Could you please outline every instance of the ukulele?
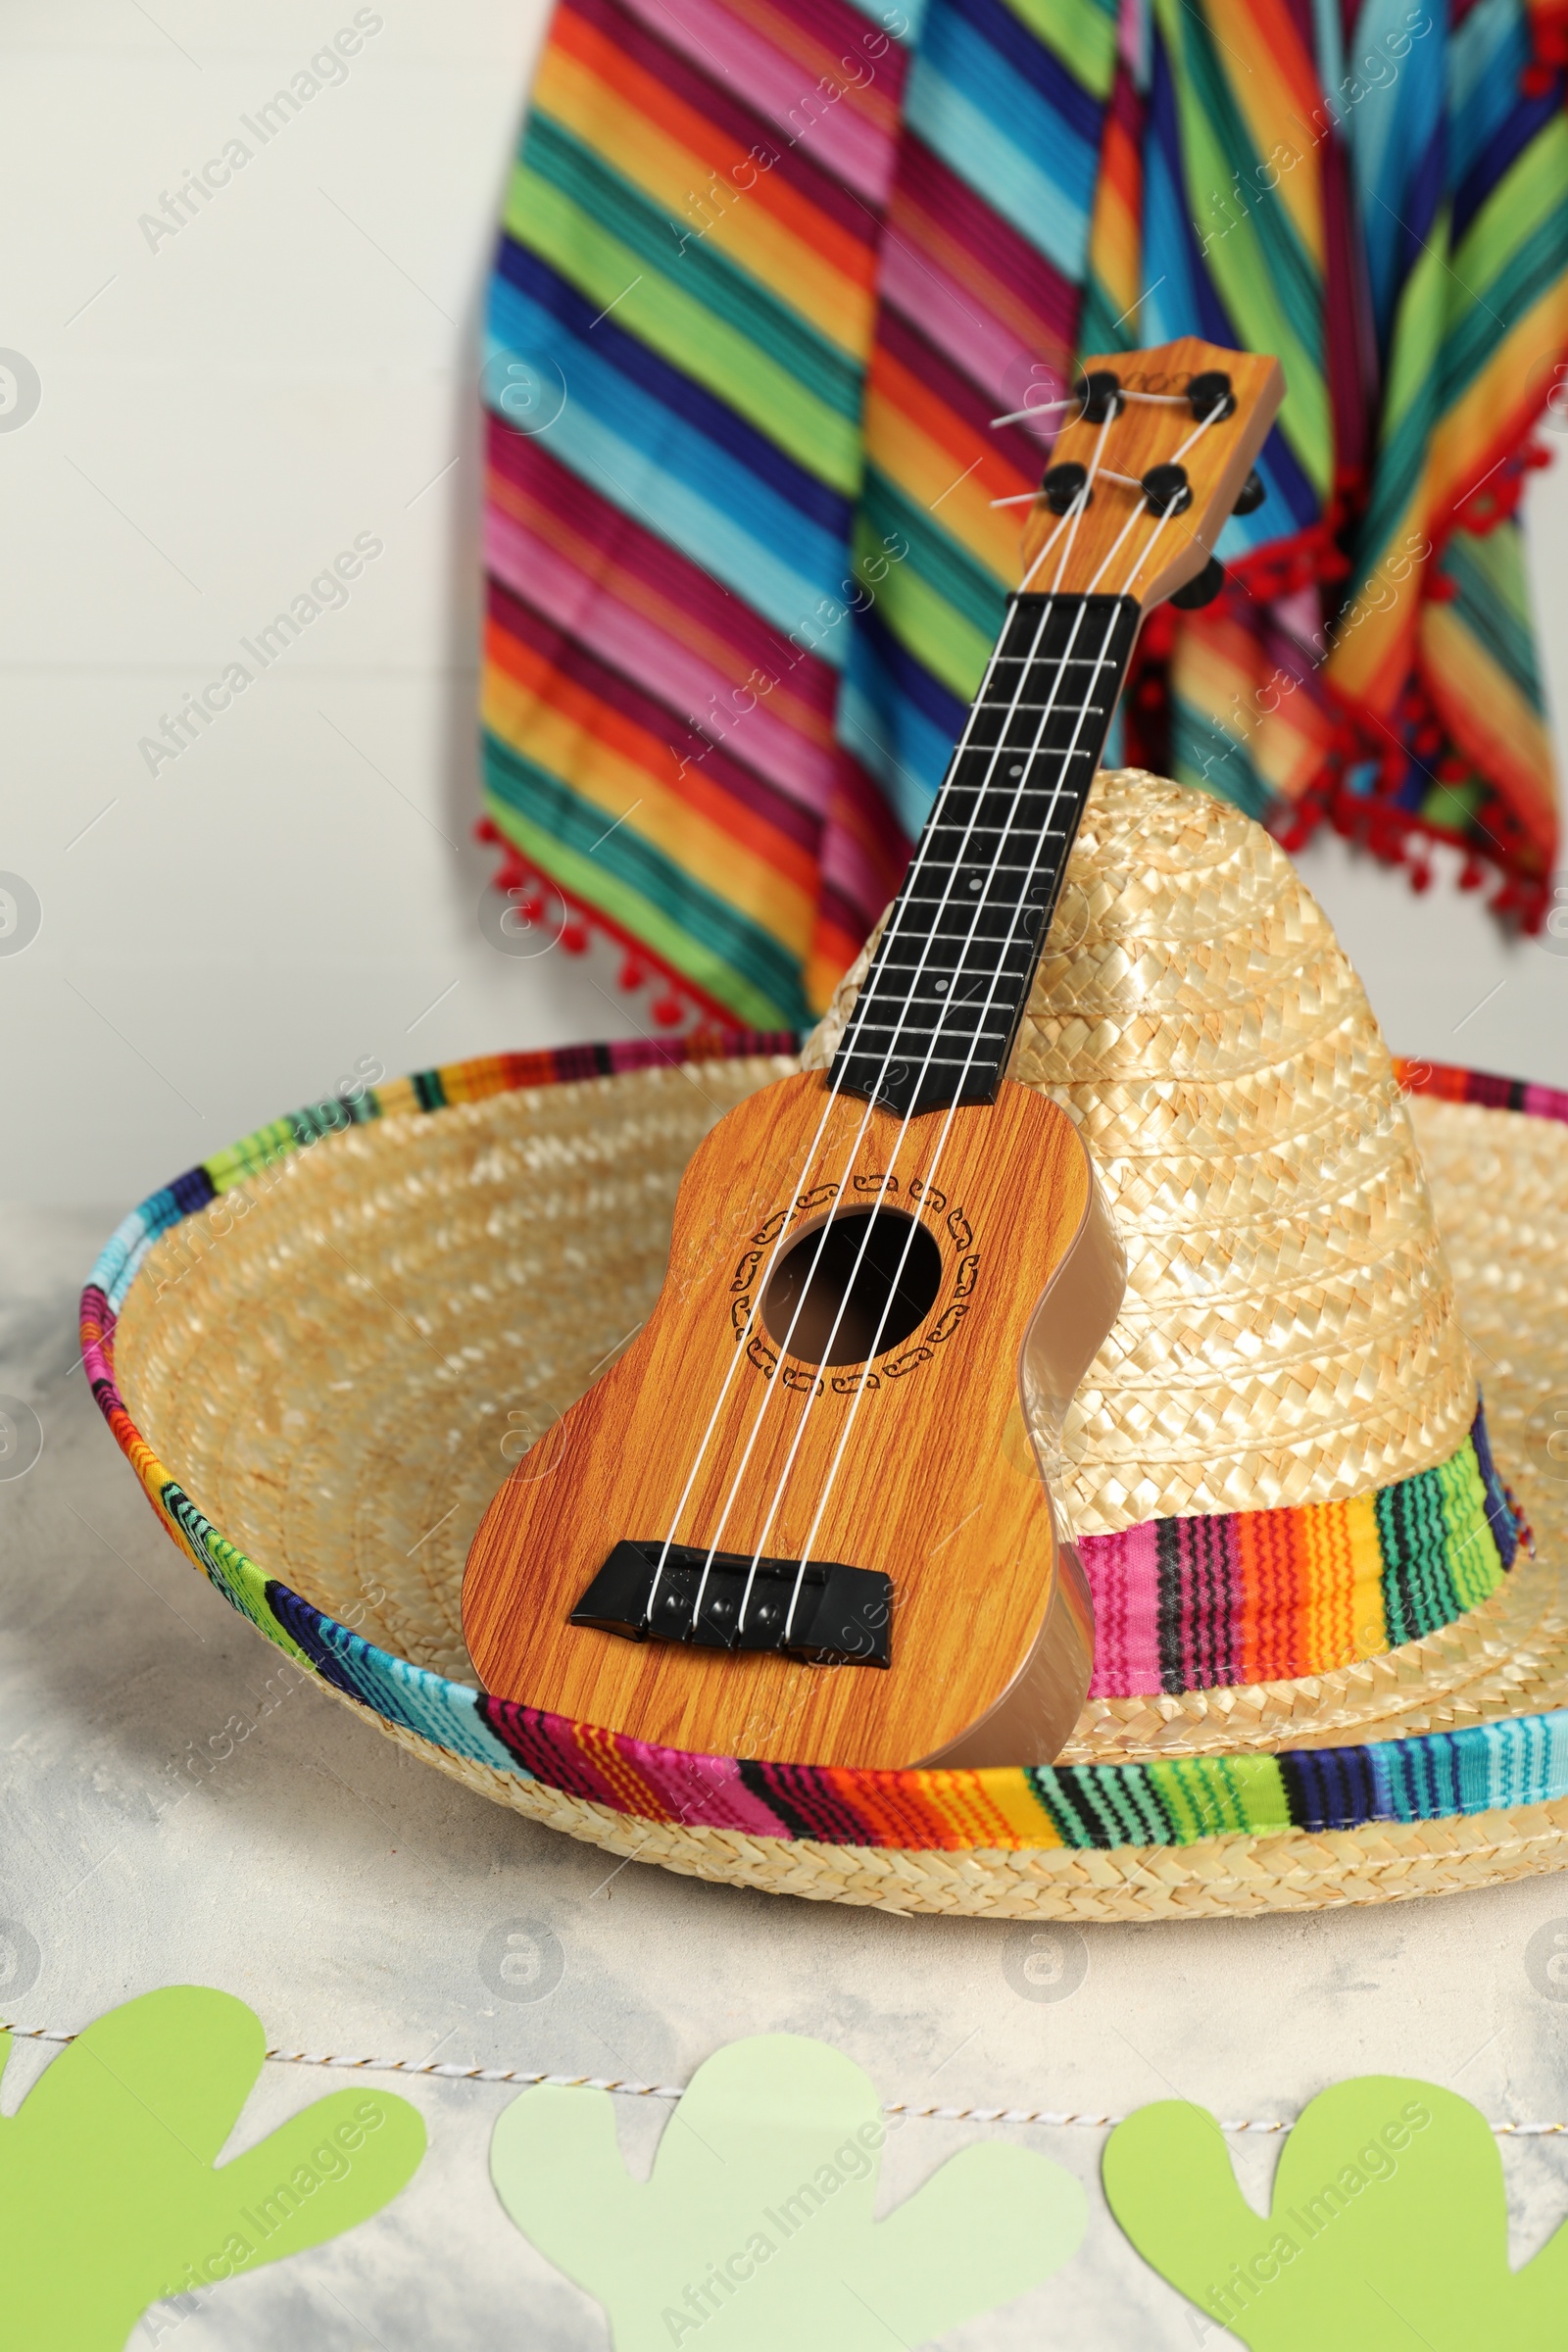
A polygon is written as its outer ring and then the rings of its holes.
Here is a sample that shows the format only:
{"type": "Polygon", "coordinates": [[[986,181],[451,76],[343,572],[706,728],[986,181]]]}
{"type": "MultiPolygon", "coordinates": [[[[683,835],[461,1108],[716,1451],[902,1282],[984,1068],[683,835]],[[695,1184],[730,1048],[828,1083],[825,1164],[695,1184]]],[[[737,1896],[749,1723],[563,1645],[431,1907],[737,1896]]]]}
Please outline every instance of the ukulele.
{"type": "Polygon", "coordinates": [[[750,1096],[716,1124],[690,1161],[677,1196],[667,1274],[651,1317],[625,1352],[514,1467],[472,1540],[463,1589],[464,1634],[489,1692],[662,1745],[733,1757],[862,1767],[1049,1763],[1070,1733],[1087,1690],[1094,1640],[1087,1583],[1053,1506],[1036,1434],[1054,1431],[1119,1309],[1123,1260],[1082,1139],[1061,1108],[1004,1075],[1143,612],[1162,599],[1205,603],[1223,580],[1210,547],[1228,514],[1262,498],[1251,467],[1285,389],[1279,364],[1186,338],[1160,349],[1085,363],[1040,490],[1028,502],[1021,581],[829,1071],[794,1074],[750,1096]]]}

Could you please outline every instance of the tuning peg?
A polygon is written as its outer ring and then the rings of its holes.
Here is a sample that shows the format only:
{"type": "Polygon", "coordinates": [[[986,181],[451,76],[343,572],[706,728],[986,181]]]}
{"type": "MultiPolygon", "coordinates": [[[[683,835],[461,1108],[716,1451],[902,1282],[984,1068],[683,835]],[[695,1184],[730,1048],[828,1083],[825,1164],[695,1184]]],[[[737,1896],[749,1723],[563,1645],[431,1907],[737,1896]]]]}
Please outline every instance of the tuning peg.
{"type": "Polygon", "coordinates": [[[1218,422],[1235,413],[1236,403],[1230,375],[1222,370],[1208,370],[1193,376],[1187,388],[1187,395],[1193,416],[1199,422],[1218,422]]]}
{"type": "Polygon", "coordinates": [[[1125,398],[1119,378],[1110,369],[1097,369],[1080,378],[1074,387],[1074,396],[1080,404],[1083,420],[1101,425],[1120,414],[1125,405],[1125,398]]]}
{"type": "Polygon", "coordinates": [[[1231,512],[1237,515],[1248,515],[1263,504],[1267,496],[1267,490],[1255,468],[1249,472],[1231,512]]]}
{"type": "Polygon", "coordinates": [[[1211,556],[1201,570],[1170,597],[1169,602],[1179,610],[1190,611],[1204,608],[1218,597],[1225,585],[1225,571],[1218,560],[1211,556]]]}
{"type": "MultiPolygon", "coordinates": [[[[1073,462],[1065,462],[1050,468],[1043,477],[1042,493],[1049,507],[1057,514],[1065,514],[1084,488],[1088,478],[1085,466],[1073,462]]],[[[1093,492],[1084,504],[1092,503],[1093,492]]]]}
{"type": "Polygon", "coordinates": [[[1178,464],[1166,463],[1152,466],[1141,479],[1150,512],[1163,516],[1185,512],[1193,504],[1193,493],[1186,469],[1178,464]]]}

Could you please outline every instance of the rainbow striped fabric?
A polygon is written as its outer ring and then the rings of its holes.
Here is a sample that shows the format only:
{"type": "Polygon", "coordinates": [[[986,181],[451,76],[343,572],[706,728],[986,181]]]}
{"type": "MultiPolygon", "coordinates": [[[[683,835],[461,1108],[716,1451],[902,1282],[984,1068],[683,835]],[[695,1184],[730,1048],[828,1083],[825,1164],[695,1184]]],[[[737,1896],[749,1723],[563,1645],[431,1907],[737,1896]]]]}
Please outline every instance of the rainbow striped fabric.
{"type": "MultiPolygon", "coordinates": [[[[115,1381],[117,1316],[154,1240],[242,1179],[307,1149],[331,1148],[334,1131],[390,1113],[428,1113],[506,1091],[711,1054],[776,1050],[780,1040],[734,1033],[666,1043],[486,1057],[370,1088],[350,1107],[310,1104],[176,1179],[127,1216],[100,1255],[81,1298],[82,1364],[100,1408],[171,1538],[239,1612],[298,1663],[381,1720],[455,1755],[650,1820],[837,1843],[942,1850],[1184,1845],[1223,1832],[1351,1828],[1366,1822],[1432,1820],[1568,1797],[1568,1712],[1497,1720],[1454,1733],[1278,1754],[1044,1769],[875,1772],[768,1764],[653,1747],[593,1726],[516,1707],[388,1653],[293,1592],[226,1539],[155,1453],[127,1412],[115,1381]]],[[[1454,1526],[1479,1504],[1501,1567],[1512,1557],[1512,1513],[1496,1485],[1479,1419],[1461,1463],[1454,1526]]],[[[1435,1498],[1412,1504],[1413,1479],[1376,1498],[1392,1523],[1385,1590],[1400,1541],[1439,1557],[1430,1530],[1435,1498]]],[[[1509,1082],[1408,1064],[1418,1090],[1518,1109],[1509,1082]]],[[[1568,1097],[1532,1089],[1534,1113],[1568,1122],[1568,1097]]],[[[1440,1471],[1441,1514],[1451,1507],[1440,1471]]]]}
{"type": "Polygon", "coordinates": [[[1299,835],[1322,815],[1419,864],[1424,835],[1459,840],[1527,922],[1538,917],[1557,818],[1514,511],[1533,420],[1563,384],[1568,336],[1568,158],[1557,1],[1330,0],[559,0],[509,196],[490,294],[486,355],[489,610],[482,703],[487,808],[509,885],[540,876],[707,1005],[760,1026],[799,1025],[821,1008],[903,871],[1016,577],[1017,521],[990,504],[1038,482],[1044,445],[1031,425],[988,430],[991,416],[1055,397],[1080,351],[1155,343],[1184,331],[1284,357],[1291,394],[1261,466],[1269,502],[1226,530],[1231,587],[1205,613],[1154,615],[1126,707],[1129,753],[1299,835]]]}
{"type": "Polygon", "coordinates": [[[1549,400],[1555,427],[1568,374],[1568,133],[1555,27],[1511,0],[1453,0],[1447,10],[1383,0],[1310,12],[1283,0],[1238,0],[1232,7],[1152,0],[1147,47],[1122,56],[1084,315],[1087,339],[1133,304],[1114,334],[1147,344],[1200,319],[1211,336],[1281,354],[1291,391],[1262,466],[1270,503],[1225,534],[1232,586],[1203,615],[1156,615],[1130,707],[1133,757],[1235,800],[1298,844],[1321,815],[1425,873],[1421,835],[1446,837],[1468,850],[1464,881],[1479,885],[1489,863],[1504,877],[1494,903],[1538,923],[1557,840],[1556,802],[1515,511],[1534,451],[1529,434],[1549,400]]]}
{"type": "Polygon", "coordinates": [[[1488,1599],[1513,1563],[1520,1540],[1517,1516],[1493,1461],[1480,1409],[1469,1437],[1450,1460],[1374,1493],[1338,1503],[1149,1521],[1117,1535],[1078,1539],[1095,1607],[1095,1665],[1090,1696],[1132,1696],[1286,1681],[1346,1667],[1427,1636],[1488,1599]]]}

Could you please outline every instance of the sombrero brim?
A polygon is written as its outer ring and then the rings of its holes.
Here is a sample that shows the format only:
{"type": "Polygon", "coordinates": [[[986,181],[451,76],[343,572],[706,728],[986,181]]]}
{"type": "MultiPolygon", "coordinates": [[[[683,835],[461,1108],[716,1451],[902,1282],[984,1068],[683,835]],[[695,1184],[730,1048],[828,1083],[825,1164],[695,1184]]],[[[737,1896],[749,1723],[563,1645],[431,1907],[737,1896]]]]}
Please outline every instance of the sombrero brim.
{"type": "Polygon", "coordinates": [[[1289,1690],[1235,1693],[1235,1741],[1214,1753],[1213,1728],[1173,1747],[1168,1712],[1137,1753],[1040,1770],[865,1772],[765,1764],[652,1748],[598,1728],[495,1702],[475,1688],[462,1643],[458,1593],[469,1534],[509,1463],[588,1382],[656,1295],[678,1174],[712,1115],[788,1068],[791,1040],[714,1033],[677,1043],[490,1058],[435,1070],[293,1114],[177,1180],[127,1217],[96,1264],[82,1300],[82,1355],[102,1410],[174,1542],[268,1638],[410,1751],[500,1803],[613,1851],[717,1881],[895,1909],[1078,1919],[1229,1915],[1453,1891],[1568,1863],[1568,1625],[1561,1603],[1568,1468],[1550,1451],[1558,1398],[1568,1430],[1568,1096],[1445,1070],[1405,1071],[1467,1330],[1481,1357],[1496,1450],[1537,1531],[1537,1554],[1464,1629],[1474,1672],[1431,1671],[1419,1643],[1365,1667],[1382,1681],[1377,1740],[1294,1739],[1289,1690]]]}

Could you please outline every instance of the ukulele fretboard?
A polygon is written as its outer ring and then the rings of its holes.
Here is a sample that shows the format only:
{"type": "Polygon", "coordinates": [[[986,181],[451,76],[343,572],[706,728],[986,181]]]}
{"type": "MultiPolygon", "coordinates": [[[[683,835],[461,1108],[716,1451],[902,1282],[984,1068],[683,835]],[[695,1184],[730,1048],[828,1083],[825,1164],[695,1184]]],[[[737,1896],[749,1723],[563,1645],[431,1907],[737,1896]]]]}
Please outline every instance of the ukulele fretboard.
{"type": "Polygon", "coordinates": [[[992,1101],[1006,1065],[1135,637],[1141,609],[1130,597],[1022,594],[1010,599],[1003,631],[833,1064],[834,1087],[904,1114],[992,1101]]]}

